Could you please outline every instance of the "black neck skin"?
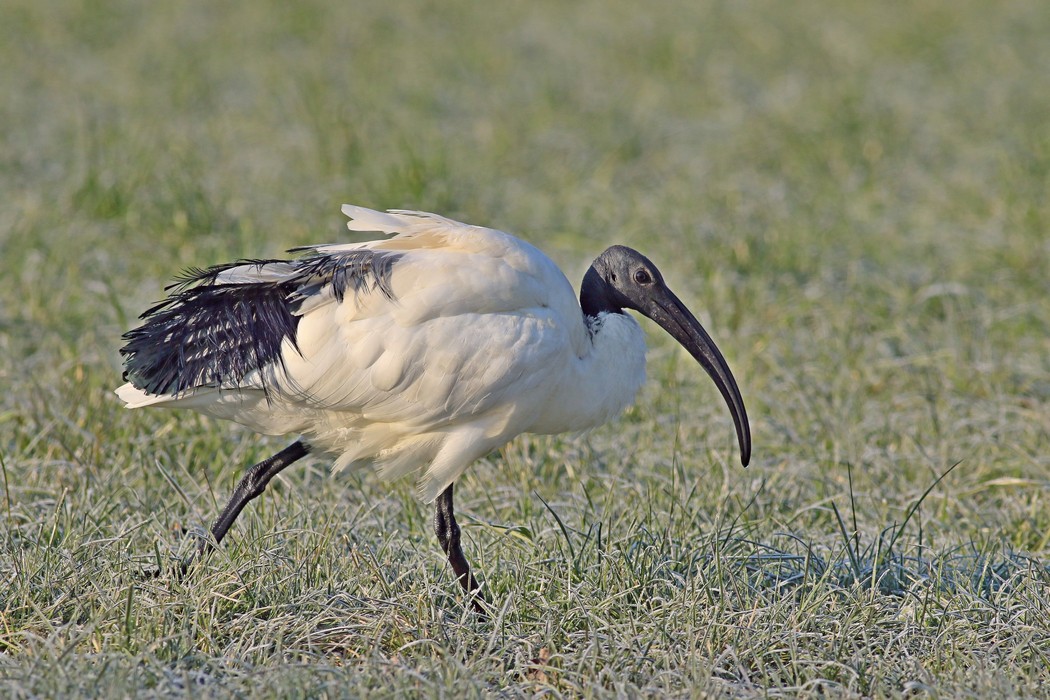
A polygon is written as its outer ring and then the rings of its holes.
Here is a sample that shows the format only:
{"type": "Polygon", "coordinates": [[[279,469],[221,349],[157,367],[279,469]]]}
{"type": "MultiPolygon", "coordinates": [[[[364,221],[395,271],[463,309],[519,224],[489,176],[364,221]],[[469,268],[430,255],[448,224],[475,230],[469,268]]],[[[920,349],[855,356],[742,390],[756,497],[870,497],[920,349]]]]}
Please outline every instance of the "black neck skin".
{"type": "Polygon", "coordinates": [[[596,317],[601,313],[623,313],[623,307],[622,302],[618,300],[616,291],[604,280],[592,265],[585,274],[581,287],[580,300],[582,311],[586,317],[596,317]]]}

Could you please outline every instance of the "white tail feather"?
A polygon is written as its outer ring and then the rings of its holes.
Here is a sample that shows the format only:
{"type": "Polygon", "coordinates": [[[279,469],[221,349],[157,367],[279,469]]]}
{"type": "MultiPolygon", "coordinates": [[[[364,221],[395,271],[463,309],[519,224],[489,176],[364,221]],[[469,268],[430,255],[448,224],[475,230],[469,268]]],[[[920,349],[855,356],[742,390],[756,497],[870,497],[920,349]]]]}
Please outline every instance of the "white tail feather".
{"type": "Polygon", "coordinates": [[[468,230],[477,228],[433,213],[419,211],[395,209],[383,212],[345,203],[341,208],[342,213],[352,219],[346,223],[349,230],[359,232],[382,232],[390,234],[401,234],[416,233],[428,230],[468,230]]]}
{"type": "Polygon", "coordinates": [[[126,383],[114,391],[117,395],[125,404],[126,408],[138,408],[172,401],[174,397],[170,395],[157,395],[149,394],[132,386],[130,383],[126,383]]]}

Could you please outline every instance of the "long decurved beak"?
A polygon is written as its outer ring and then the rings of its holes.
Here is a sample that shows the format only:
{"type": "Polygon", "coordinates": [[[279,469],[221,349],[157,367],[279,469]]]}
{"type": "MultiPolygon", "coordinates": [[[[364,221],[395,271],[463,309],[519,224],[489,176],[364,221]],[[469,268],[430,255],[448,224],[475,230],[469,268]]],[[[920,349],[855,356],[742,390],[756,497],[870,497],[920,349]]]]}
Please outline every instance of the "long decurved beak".
{"type": "Polygon", "coordinates": [[[662,327],[690,352],[715,383],[729,407],[735,426],[741,452],[741,463],[746,467],[750,461],[751,447],[750,429],[744,404],[734,377],[721,353],[706,331],[695,317],[670,289],[664,286],[651,297],[651,306],[642,312],[662,327]]]}

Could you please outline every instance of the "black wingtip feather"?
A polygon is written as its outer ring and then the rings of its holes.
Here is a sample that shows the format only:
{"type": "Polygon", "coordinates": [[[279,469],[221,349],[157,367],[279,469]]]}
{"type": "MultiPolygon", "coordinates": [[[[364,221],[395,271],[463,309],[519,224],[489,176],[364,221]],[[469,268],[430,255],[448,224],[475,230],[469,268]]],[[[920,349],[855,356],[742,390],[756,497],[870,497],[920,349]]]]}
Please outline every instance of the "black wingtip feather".
{"type": "Polygon", "coordinates": [[[332,254],[320,253],[294,261],[268,260],[242,260],[205,269],[189,268],[168,287],[169,296],[145,311],[140,317],[145,323],[123,335],[124,378],[135,387],[154,395],[178,395],[202,386],[234,386],[252,371],[264,371],[263,390],[267,391],[265,369],[284,366],[282,345],[287,339],[298,353],[297,334],[300,310],[305,299],[329,292],[341,303],[348,289],[356,294],[378,291],[393,300],[390,282],[392,268],[403,254],[383,251],[356,250],[332,254]],[[222,273],[238,267],[255,267],[257,272],[272,265],[280,281],[219,282],[222,273]]]}
{"type": "Polygon", "coordinates": [[[146,312],[144,325],[125,334],[126,345],[122,348],[128,380],[135,386],[151,394],[179,394],[199,386],[219,386],[237,382],[250,372],[281,361],[281,344],[287,338],[295,339],[299,317],[291,313],[286,300],[291,290],[287,284],[253,284],[249,285],[211,285],[180,291],[146,312]]]}

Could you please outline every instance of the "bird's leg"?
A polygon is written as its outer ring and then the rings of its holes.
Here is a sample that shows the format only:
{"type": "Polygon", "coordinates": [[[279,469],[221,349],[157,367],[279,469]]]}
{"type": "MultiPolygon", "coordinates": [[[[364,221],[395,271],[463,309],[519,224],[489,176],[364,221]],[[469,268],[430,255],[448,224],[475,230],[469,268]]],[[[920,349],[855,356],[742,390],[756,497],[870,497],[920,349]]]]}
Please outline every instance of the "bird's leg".
{"type": "MultiPolygon", "coordinates": [[[[220,543],[233,523],[249,501],[263,493],[271,479],[284,469],[309,453],[310,448],[305,442],[299,440],[271,457],[251,467],[238,484],[226,506],[213,525],[211,531],[215,545],[220,543]]],[[[184,572],[195,559],[213,547],[212,541],[202,538],[199,542],[195,553],[190,555],[181,565],[184,572]]]]}
{"type": "Polygon", "coordinates": [[[455,520],[453,502],[453,484],[451,484],[437,497],[435,524],[436,534],[458,580],[466,592],[471,596],[472,606],[476,612],[483,614],[486,612],[481,603],[484,599],[479,590],[479,586],[462,551],[460,541],[460,528],[455,520]]]}

